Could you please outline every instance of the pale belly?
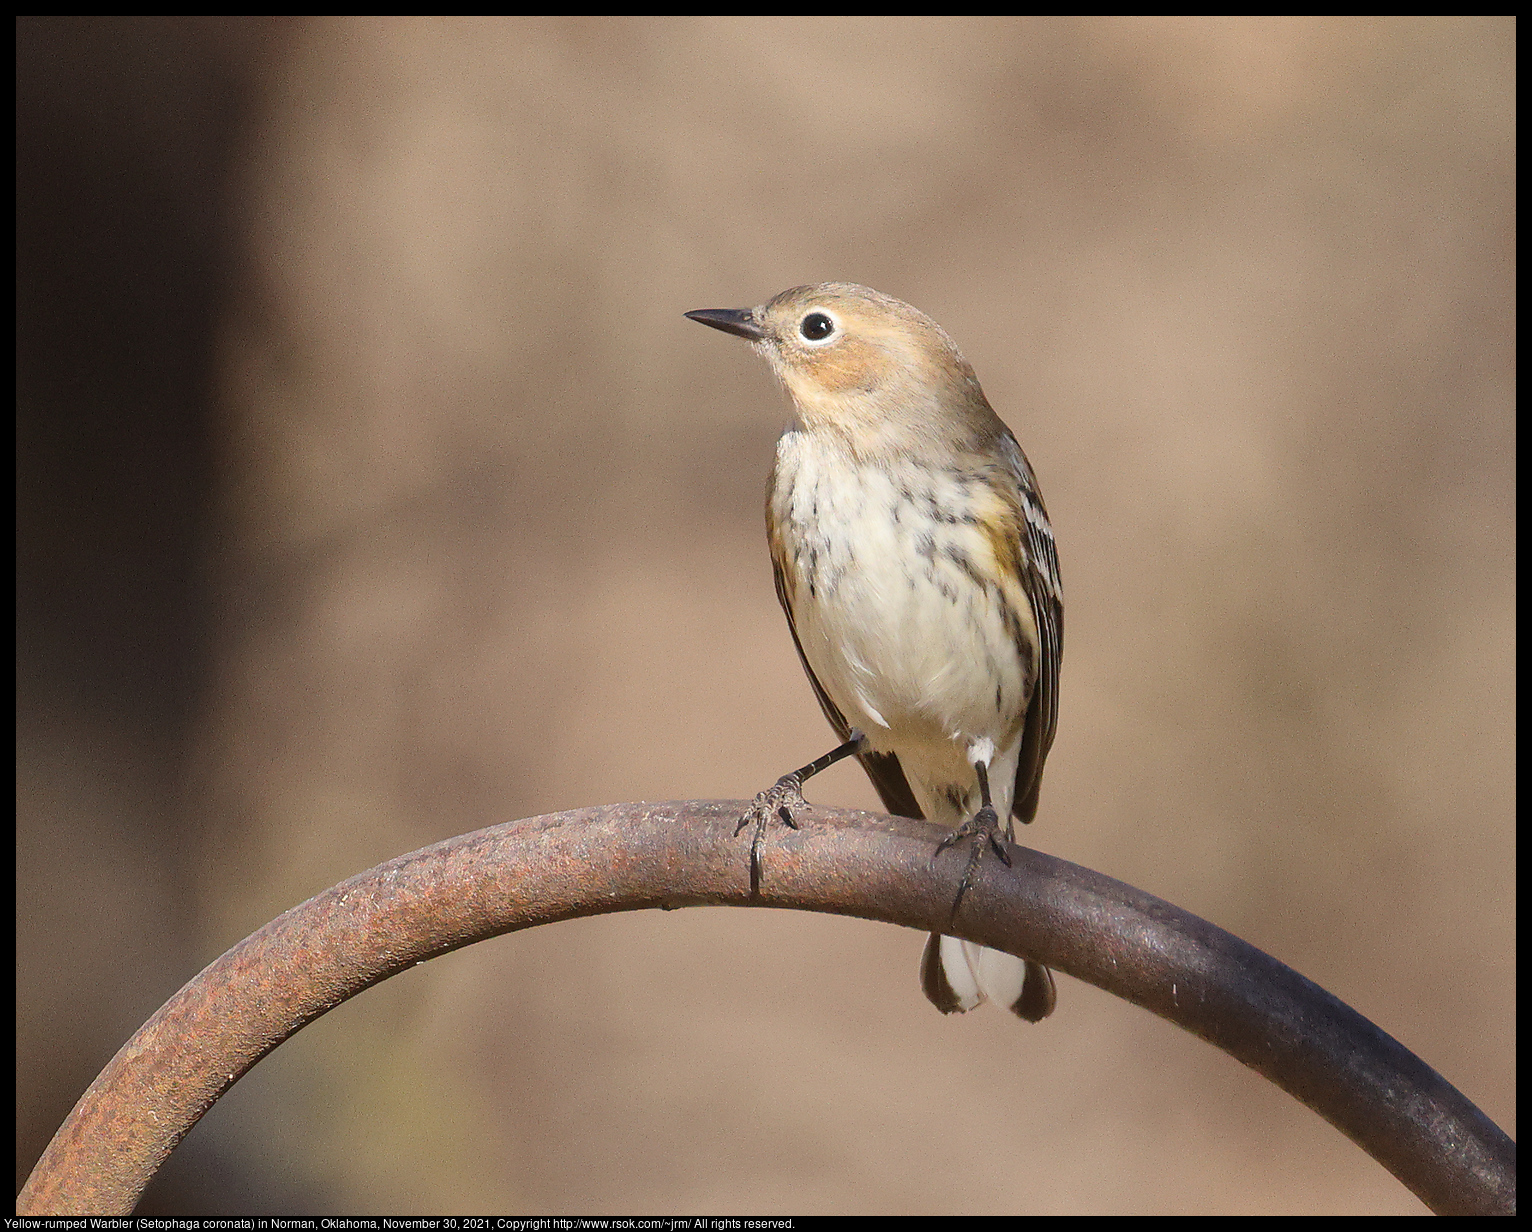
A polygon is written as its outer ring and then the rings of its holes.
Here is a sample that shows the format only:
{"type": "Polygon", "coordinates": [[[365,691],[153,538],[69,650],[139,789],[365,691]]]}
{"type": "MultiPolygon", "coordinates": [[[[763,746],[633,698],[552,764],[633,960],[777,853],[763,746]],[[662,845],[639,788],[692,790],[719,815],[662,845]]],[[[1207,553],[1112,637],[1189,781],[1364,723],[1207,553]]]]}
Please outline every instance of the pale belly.
{"type": "Polygon", "coordinates": [[[1032,618],[1017,586],[1000,577],[983,521],[993,494],[965,477],[894,468],[849,467],[836,456],[824,457],[801,440],[784,437],[771,506],[800,643],[813,672],[852,727],[860,729],[876,751],[897,753],[920,798],[948,786],[975,782],[969,755],[977,742],[992,744],[1012,773],[1032,686],[1032,665],[1023,642],[1032,618]]]}

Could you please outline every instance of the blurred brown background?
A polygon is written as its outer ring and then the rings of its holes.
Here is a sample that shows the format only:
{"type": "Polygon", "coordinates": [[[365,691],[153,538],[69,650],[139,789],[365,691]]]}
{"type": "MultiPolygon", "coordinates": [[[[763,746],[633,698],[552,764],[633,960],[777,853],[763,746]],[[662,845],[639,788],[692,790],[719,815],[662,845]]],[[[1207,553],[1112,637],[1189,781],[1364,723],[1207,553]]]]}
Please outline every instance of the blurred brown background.
{"type": "MultiPolygon", "coordinates": [[[[1375,1019],[1514,1133],[1513,546],[1514,25],[1511,19],[27,19],[19,29],[18,1185],[79,1093],[127,1036],[202,964],[291,904],[392,855],[491,823],[594,802],[751,795],[830,743],[773,598],[760,503],[783,402],[748,350],[682,319],[688,308],[751,305],[796,282],[854,279],[916,303],[956,337],[1036,466],[1057,530],[1069,606],[1061,716],[1032,844],[1160,894],[1267,949],[1375,1019]]],[[[194,1131],[145,1200],[156,1213],[1413,1213],[1424,1208],[1337,1131],[1209,1046],[1066,977],[1056,1017],[1033,1029],[991,1010],[944,1020],[918,992],[918,935],[852,920],[722,909],[590,919],[494,940],[395,978],[310,1027],[249,1075],[194,1131]]],[[[810,798],[873,808],[871,788],[850,765],[818,780],[810,798]]]]}

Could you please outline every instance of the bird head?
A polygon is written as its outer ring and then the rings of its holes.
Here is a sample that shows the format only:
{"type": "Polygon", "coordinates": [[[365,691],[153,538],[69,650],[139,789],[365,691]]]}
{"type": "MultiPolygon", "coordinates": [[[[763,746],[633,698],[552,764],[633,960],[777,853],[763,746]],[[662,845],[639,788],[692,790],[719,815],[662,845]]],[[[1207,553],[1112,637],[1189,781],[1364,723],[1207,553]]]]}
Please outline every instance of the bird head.
{"type": "Polygon", "coordinates": [[[961,446],[975,432],[992,432],[995,420],[971,367],[943,329],[914,307],[862,285],[833,282],[790,288],[754,309],[697,309],[686,317],[750,341],[789,393],[800,422],[808,430],[840,435],[857,454],[917,448],[923,443],[961,446]]]}

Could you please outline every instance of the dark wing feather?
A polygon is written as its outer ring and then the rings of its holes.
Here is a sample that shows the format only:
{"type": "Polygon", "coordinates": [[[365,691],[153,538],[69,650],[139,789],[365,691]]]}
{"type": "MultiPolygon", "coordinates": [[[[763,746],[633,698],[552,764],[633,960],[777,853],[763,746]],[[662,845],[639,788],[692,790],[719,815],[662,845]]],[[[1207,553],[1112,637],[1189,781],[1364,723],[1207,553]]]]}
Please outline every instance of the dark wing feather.
{"type": "Polygon", "coordinates": [[[1023,584],[1031,604],[1038,635],[1036,678],[1023,733],[1012,812],[1023,824],[1030,823],[1036,814],[1042,769],[1055,735],[1062,650],[1063,612],[1061,583],[1053,531],[1031,467],[1015,438],[1007,432],[1001,446],[1019,489],[1023,519],[1020,535],[1025,558],[1023,584]]]}
{"type": "MultiPolygon", "coordinates": [[[[868,752],[857,755],[889,814],[924,820],[924,815],[912,792],[897,755],[868,752]]],[[[849,739],[851,730],[847,721],[825,691],[805,656],[797,631],[782,566],[774,560],[774,572],[776,593],[787,620],[799,658],[823,712],[842,743],[849,739]]]]}

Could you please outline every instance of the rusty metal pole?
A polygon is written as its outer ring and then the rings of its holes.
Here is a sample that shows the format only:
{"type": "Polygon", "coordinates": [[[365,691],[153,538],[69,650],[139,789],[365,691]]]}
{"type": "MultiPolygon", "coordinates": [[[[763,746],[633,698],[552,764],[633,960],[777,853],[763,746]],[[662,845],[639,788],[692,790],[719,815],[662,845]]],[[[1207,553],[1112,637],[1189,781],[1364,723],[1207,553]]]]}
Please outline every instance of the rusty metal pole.
{"type": "Polygon", "coordinates": [[[1515,1144],[1433,1069],[1352,1009],[1274,959],[1206,922],[1118,881],[1024,848],[1011,847],[1012,865],[984,860],[955,926],[948,919],[964,852],[933,859],[932,829],[919,821],[820,807],[800,814],[801,830],[772,830],[759,895],[750,895],[747,838],[733,834],[745,802],[716,801],[611,805],[548,815],[481,830],[399,857],[333,887],[285,913],[228,951],[171,998],[117,1054],[76,1105],[34,1169],[17,1202],[20,1214],[129,1214],[156,1170],[206,1110],[256,1062],[299,1029],[350,997],[422,961],[509,931],[605,912],[700,905],[762,906],[831,912],[955,934],[1032,958],[1141,1006],[1198,1035],[1271,1079],[1353,1139],[1439,1214],[1515,1213],[1515,1144]]]}

